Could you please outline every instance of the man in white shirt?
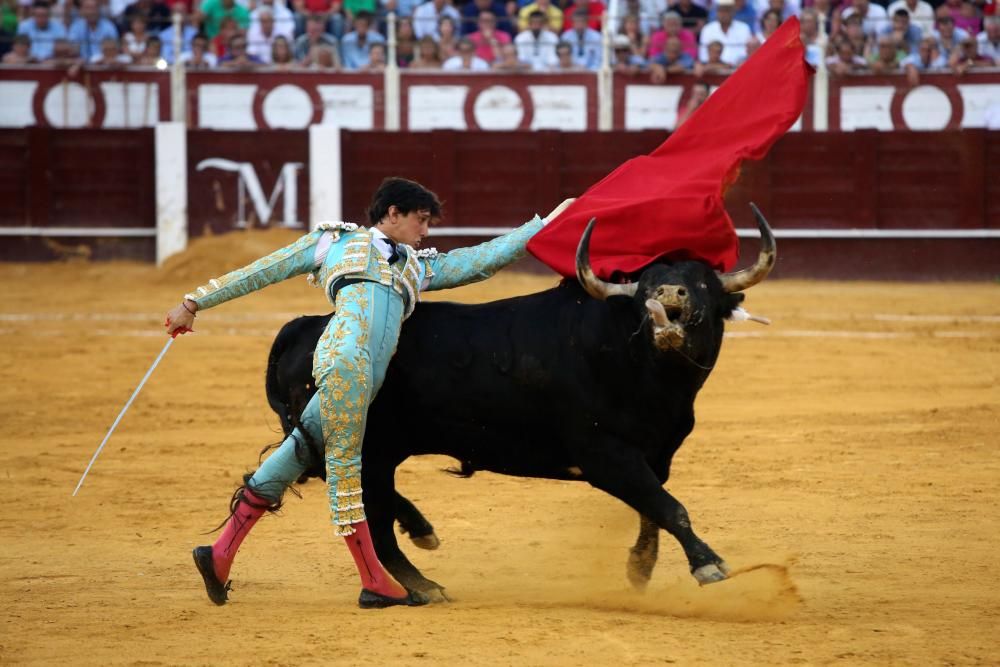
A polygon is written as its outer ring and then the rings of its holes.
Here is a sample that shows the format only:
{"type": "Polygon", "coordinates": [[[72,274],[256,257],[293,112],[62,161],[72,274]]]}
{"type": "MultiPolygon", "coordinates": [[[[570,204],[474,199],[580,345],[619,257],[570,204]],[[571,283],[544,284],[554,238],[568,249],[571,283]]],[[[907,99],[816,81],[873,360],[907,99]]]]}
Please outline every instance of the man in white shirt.
{"type": "Polygon", "coordinates": [[[544,28],[547,19],[545,14],[540,11],[535,11],[529,17],[529,29],[521,32],[515,37],[514,41],[520,61],[530,64],[534,71],[548,71],[558,64],[556,49],[559,39],[556,34],[544,28]]]}
{"type": "Polygon", "coordinates": [[[290,44],[294,41],[295,25],[295,17],[282,0],[260,0],[258,7],[249,13],[251,22],[248,30],[248,34],[255,31],[255,26],[259,26],[261,13],[271,12],[274,20],[274,36],[284,36],[290,44]]]}
{"type": "Polygon", "coordinates": [[[458,10],[451,4],[450,0],[429,0],[413,10],[412,22],[415,35],[418,40],[429,35],[437,41],[439,37],[438,22],[443,15],[454,19],[456,27],[461,27],[461,16],[458,10]]]}
{"type": "Polygon", "coordinates": [[[888,15],[885,8],[877,4],[873,4],[868,0],[852,0],[852,6],[845,8],[841,14],[843,20],[854,14],[861,16],[863,23],[863,30],[868,37],[873,38],[877,36],[880,29],[889,23],[888,15]]]}
{"type": "Polygon", "coordinates": [[[490,70],[490,65],[484,60],[475,55],[476,47],[469,38],[462,38],[458,43],[457,48],[458,54],[448,59],[443,63],[442,68],[445,71],[470,71],[477,72],[490,70]]]}
{"type": "Polygon", "coordinates": [[[911,24],[916,25],[925,35],[930,33],[934,26],[934,11],[932,6],[923,0],[897,0],[888,6],[887,14],[892,17],[898,9],[904,9],[909,13],[911,24]]]}
{"type": "Polygon", "coordinates": [[[247,33],[247,53],[259,59],[262,63],[271,64],[272,60],[272,44],[278,35],[275,18],[269,7],[261,6],[255,12],[257,16],[257,21],[252,23],[247,33]]]}
{"type": "Polygon", "coordinates": [[[977,35],[978,49],[979,54],[993,59],[995,65],[1000,66],[1000,16],[993,15],[984,17],[983,23],[984,29],[977,35]]]}
{"type": "Polygon", "coordinates": [[[699,43],[699,60],[705,63],[708,59],[708,44],[717,41],[723,44],[722,61],[735,67],[747,58],[746,44],[752,36],[751,28],[744,23],[733,19],[734,7],[734,0],[717,0],[716,7],[717,20],[711,22],[705,25],[700,34],[699,43]]]}

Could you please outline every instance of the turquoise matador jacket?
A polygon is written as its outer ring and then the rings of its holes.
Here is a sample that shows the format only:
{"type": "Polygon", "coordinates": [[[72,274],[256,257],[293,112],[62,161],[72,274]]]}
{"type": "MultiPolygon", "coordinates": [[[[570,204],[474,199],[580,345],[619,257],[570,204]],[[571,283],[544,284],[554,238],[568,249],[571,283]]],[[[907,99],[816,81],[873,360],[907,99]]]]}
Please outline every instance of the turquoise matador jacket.
{"type": "Polygon", "coordinates": [[[258,495],[278,503],[284,492],[306,469],[294,452],[298,441],[323,442],[332,519],[336,534],[346,536],[356,531],[351,525],[365,521],[361,484],[361,452],[368,407],[382,384],[390,360],[396,349],[402,322],[414,311],[421,291],[445,289],[484,280],[525,254],[525,244],[545,223],[539,216],[502,236],[473,247],[439,254],[435,249],[417,250],[401,243],[397,247],[399,259],[391,264],[375,243],[377,232],[349,222],[321,223],[313,232],[241,269],[230,272],[184,296],[204,310],[294,276],[308,274],[310,282],[322,288],[336,310],[316,348],[312,369],[318,390],[304,410],[298,426],[267,459],[246,484],[258,495]]]}

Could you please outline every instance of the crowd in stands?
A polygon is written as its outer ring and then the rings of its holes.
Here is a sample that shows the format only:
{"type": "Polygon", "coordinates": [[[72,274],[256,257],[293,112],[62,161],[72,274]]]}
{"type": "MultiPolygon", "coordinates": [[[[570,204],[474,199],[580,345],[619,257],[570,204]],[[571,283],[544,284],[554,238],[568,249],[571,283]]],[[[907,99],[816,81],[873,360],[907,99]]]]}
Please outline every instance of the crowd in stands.
{"type": "MultiPolygon", "coordinates": [[[[307,69],[379,72],[387,66],[387,14],[396,14],[396,56],[399,67],[413,70],[539,72],[595,71],[602,65],[602,25],[606,8],[600,0],[453,0],[364,0],[265,0],[91,0],[0,0],[0,52],[4,65],[43,64],[110,67],[166,67],[178,58],[190,69],[307,69]],[[175,15],[180,17],[180,53],[175,53],[175,15]]],[[[915,81],[922,72],[941,70],[958,72],[1000,66],[1000,15],[995,14],[996,0],[893,0],[887,6],[871,0],[620,0],[618,15],[609,18],[609,64],[616,72],[646,72],[657,83],[676,73],[725,74],[732,72],[792,16],[799,16],[808,61],[817,66],[823,60],[835,76],[856,72],[903,73],[915,81]],[[821,46],[821,26],[827,38],[825,51],[821,46]]]]}

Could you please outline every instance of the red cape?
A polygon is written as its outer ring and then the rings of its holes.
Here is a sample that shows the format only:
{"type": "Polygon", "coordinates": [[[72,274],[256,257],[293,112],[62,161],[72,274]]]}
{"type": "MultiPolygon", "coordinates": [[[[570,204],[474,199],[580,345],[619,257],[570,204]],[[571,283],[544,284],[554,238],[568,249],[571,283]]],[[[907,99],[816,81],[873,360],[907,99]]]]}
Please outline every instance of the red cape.
{"type": "Polygon", "coordinates": [[[531,239],[527,248],[536,257],[567,278],[575,276],[575,252],[589,218],[598,218],[590,249],[592,267],[598,276],[609,281],[614,271],[635,272],[661,257],[702,260],[718,270],[731,271],[738,258],[738,240],[732,222],[723,205],[724,188],[735,179],[742,159],[762,159],[774,142],[792,126],[802,113],[812,68],[805,62],[797,18],[784,22],[756,53],[732,75],[653,153],[629,160],[584,193],[557,218],[531,239]]]}

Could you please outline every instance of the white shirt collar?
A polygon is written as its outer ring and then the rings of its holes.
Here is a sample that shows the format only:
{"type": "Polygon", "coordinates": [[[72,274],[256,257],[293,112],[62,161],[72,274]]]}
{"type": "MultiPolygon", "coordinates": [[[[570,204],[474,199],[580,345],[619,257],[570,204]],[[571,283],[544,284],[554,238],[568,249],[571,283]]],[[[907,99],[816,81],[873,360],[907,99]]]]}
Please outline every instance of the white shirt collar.
{"type": "Polygon", "coordinates": [[[371,227],[372,241],[376,248],[380,253],[387,260],[392,256],[392,248],[387,241],[388,241],[388,237],[382,231],[375,227],[371,227]]]}

